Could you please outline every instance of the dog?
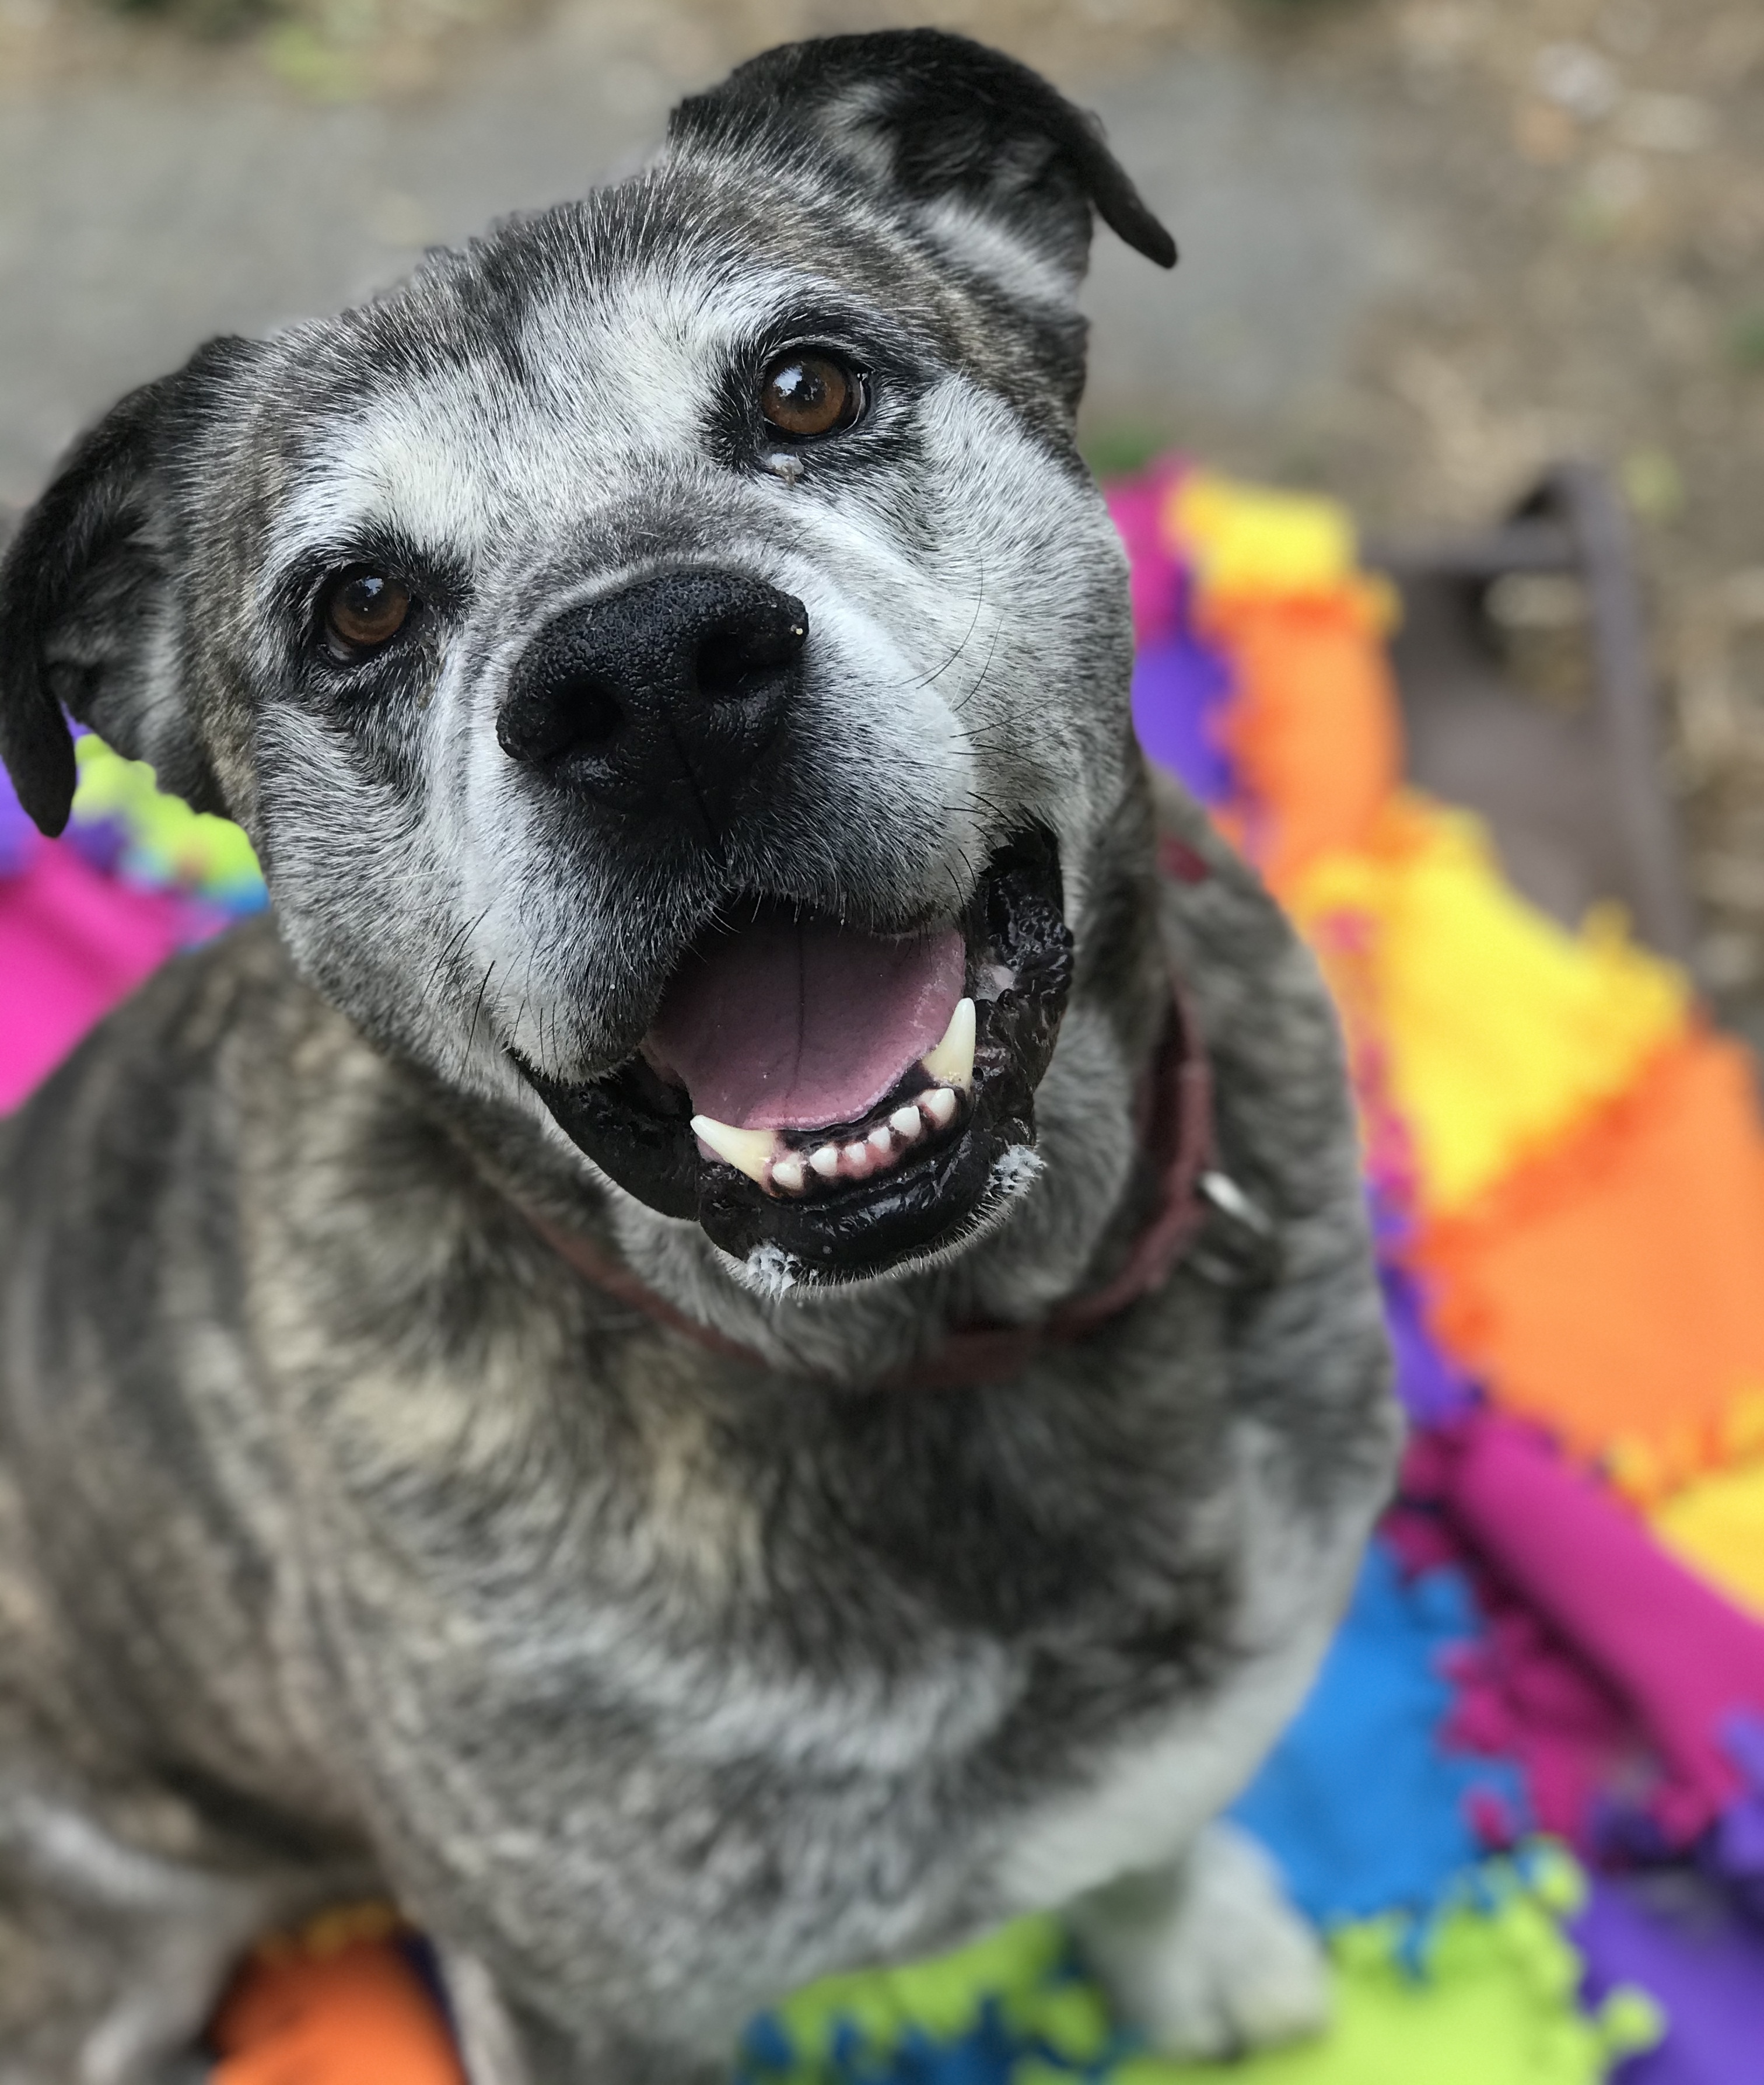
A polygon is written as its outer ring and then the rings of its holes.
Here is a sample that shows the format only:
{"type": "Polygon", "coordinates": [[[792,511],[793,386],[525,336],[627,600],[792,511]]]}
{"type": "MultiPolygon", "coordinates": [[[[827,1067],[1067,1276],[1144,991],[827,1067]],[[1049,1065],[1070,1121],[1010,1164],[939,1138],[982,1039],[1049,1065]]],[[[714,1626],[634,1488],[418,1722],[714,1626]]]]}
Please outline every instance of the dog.
{"type": "Polygon", "coordinates": [[[72,713],[193,805],[239,820],[259,851],[274,913],[168,965],[0,1130],[0,2073],[11,2085],[130,2085],[178,2074],[238,1955],[261,1932],[355,1895],[390,1896],[431,1936],[473,2085],[672,2085],[718,2074],[747,2015],[817,1974],[943,1948],[1026,1909],[1059,1906],[1121,2002],[1164,2047],[1215,2052],[1317,2023],[1319,1957],[1250,1844],[1216,1821],[1304,1694],[1390,1483],[1398,1435],[1338,1039],[1319,975],[1257,880],[1135,749],[1124,556],[1075,442],[1092,214],[1159,264],[1175,252],[1091,121],[1024,66],[950,34],[837,36],[772,50],[676,108],[658,155],[630,179],[442,252],[376,302],[261,341],[223,338],[121,402],[78,444],[19,529],[0,575],[0,742],[23,805],[49,833],[70,813],[72,713]]]}

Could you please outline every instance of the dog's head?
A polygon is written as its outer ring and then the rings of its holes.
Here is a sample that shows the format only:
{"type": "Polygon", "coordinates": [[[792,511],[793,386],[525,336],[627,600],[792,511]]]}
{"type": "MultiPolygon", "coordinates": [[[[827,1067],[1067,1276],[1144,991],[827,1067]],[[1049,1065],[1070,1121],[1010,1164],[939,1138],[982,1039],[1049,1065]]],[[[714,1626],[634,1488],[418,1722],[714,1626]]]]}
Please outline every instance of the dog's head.
{"type": "Polygon", "coordinates": [[[223,339],[121,404],[80,445],[25,522],[0,576],[0,748],[40,826],[66,821],[74,771],[63,706],[193,803],[240,818],[259,848],[282,933],[303,972],[384,1044],[481,1095],[523,1106],[653,1210],[693,1220],[737,1259],[770,1254],[830,1277],[874,1273],[965,1238],[1022,1173],[1086,915],[1085,864],[1131,787],[1130,636],[1122,554],[1072,442],[1084,338],[1075,304],[1095,212],[1160,264],[1174,251],[1089,122],[1033,74],[960,38],[911,31],[830,39],[774,50],[676,111],[663,152],[636,178],[431,258],[406,287],[363,308],[259,342],[223,339]]]}

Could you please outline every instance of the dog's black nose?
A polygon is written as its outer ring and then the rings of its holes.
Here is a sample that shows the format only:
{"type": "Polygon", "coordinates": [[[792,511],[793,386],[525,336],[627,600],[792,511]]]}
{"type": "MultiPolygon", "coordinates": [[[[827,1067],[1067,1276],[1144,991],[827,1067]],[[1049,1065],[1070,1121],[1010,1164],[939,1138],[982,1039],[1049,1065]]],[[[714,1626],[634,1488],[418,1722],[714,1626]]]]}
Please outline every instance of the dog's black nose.
{"type": "Polygon", "coordinates": [[[498,741],[509,756],[569,788],[636,812],[671,811],[684,825],[713,839],[732,793],[777,734],[798,682],[808,619],[801,601],[745,575],[693,569],[655,576],[566,612],[542,630],[515,670],[498,722],[498,741]]]}

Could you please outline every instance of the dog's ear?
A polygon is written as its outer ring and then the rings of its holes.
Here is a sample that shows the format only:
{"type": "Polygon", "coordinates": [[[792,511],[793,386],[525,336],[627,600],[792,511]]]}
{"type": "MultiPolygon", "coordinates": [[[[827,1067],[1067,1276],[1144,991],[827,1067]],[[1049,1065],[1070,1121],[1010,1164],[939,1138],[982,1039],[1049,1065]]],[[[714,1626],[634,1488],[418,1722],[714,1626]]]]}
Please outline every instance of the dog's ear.
{"type": "Polygon", "coordinates": [[[217,383],[252,345],[225,338],[208,344],[183,370],[129,394],[77,443],[17,531],[0,566],[0,751],[23,808],[45,834],[59,834],[69,817],[77,771],[64,708],[125,755],[151,762],[161,786],[205,809],[222,807],[187,709],[171,631],[172,582],[180,559],[184,486],[193,448],[209,423],[217,383]]]}
{"type": "Polygon", "coordinates": [[[1162,266],[1174,265],[1176,245],[1108,149],[1099,124],[1020,62],[962,36],[927,28],[831,36],[778,47],[740,66],[717,88],[681,104],[671,120],[669,138],[686,144],[758,135],[782,123],[808,130],[894,185],[940,243],[1005,282],[1074,296],[1088,262],[1093,209],[1126,243],[1162,266]]]}

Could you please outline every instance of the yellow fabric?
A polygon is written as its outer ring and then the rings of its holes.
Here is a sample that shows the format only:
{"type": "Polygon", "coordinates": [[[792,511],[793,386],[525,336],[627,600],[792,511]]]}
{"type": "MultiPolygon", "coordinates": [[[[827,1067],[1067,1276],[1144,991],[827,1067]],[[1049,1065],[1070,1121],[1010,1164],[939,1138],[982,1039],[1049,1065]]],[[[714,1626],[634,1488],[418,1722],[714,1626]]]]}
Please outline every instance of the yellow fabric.
{"type": "Polygon", "coordinates": [[[1390,1098],[1409,1125],[1424,1214],[1457,1211],[1625,1089],[1649,1059],[1685,1031],[1689,1000],[1680,973],[1633,946],[1616,914],[1594,915],[1579,936],[1567,932],[1518,897],[1503,879],[1478,822],[1405,792],[1386,805],[1365,846],[1325,856],[1299,877],[1291,893],[1291,907],[1308,937],[1327,949],[1329,922],[1345,917],[1368,926],[1361,998],[1376,1021],[1390,1098]]]}
{"type": "Polygon", "coordinates": [[[1711,1473],[1670,1497],[1656,1507],[1648,1518],[1662,1543],[1741,1607],[1764,1621],[1764,1459],[1711,1473]]]}
{"type": "Polygon", "coordinates": [[[1161,516],[1166,546],[1191,563],[1201,594],[1257,592],[1266,595],[1317,592],[1364,581],[1357,575],[1355,532],[1345,509],[1329,500],[1247,486],[1202,471],[1189,471],[1173,483],[1161,516]]]}

